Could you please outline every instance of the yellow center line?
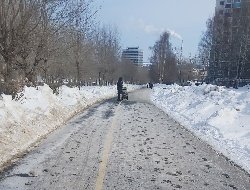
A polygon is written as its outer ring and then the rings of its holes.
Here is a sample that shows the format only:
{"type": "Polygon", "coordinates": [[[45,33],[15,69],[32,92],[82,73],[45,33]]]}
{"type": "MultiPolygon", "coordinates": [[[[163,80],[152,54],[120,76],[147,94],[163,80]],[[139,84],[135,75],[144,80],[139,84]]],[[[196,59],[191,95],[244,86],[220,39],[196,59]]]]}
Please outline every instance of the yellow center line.
{"type": "Polygon", "coordinates": [[[116,123],[117,121],[118,113],[121,102],[120,102],[116,110],[115,111],[115,115],[112,121],[111,127],[108,132],[106,136],[105,142],[104,145],[103,155],[102,155],[99,167],[98,177],[97,175],[95,190],[102,190],[103,186],[103,183],[106,172],[109,156],[110,151],[111,151],[113,139],[113,134],[117,125],[116,123]]]}

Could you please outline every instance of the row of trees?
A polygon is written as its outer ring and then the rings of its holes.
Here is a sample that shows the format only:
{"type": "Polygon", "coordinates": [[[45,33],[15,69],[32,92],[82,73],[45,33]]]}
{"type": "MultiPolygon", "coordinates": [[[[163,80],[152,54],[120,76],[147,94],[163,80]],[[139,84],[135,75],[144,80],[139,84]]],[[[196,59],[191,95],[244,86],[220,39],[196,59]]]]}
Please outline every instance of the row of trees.
{"type": "Polygon", "coordinates": [[[242,0],[241,4],[241,8],[233,8],[228,10],[227,12],[217,11],[213,18],[208,19],[207,24],[207,30],[203,35],[201,41],[199,45],[199,57],[200,61],[208,70],[208,79],[211,81],[218,80],[229,81],[241,79],[245,79],[250,78],[250,35],[250,2],[246,0],[242,0]]]}
{"type": "MultiPolygon", "coordinates": [[[[150,76],[152,81],[158,83],[170,84],[174,83],[178,83],[182,85],[187,84],[187,81],[192,80],[203,80],[203,79],[199,72],[202,69],[195,63],[196,61],[191,58],[187,59],[182,57],[182,52],[177,51],[177,48],[173,48],[170,39],[170,34],[167,32],[163,32],[160,36],[160,38],[155,42],[154,46],[150,48],[152,52],[152,57],[151,55],[150,61],[152,64],[150,68],[150,76]]],[[[182,51],[182,49],[179,50],[182,51]]]]}
{"type": "Polygon", "coordinates": [[[124,76],[125,80],[132,82],[144,82],[149,79],[147,77],[147,72],[144,68],[136,66],[130,62],[121,60],[121,51],[119,34],[115,27],[107,26],[99,27],[95,17],[98,11],[93,5],[93,0],[2,0],[0,3],[0,77],[1,81],[0,86],[0,93],[13,94],[22,89],[23,85],[36,85],[42,81],[48,84],[52,87],[60,85],[67,81],[68,84],[80,86],[90,84],[99,84],[101,85],[115,82],[119,76],[124,76]]]}
{"type": "Polygon", "coordinates": [[[95,17],[98,11],[93,6],[93,0],[5,0],[0,2],[0,93],[13,94],[21,90],[24,85],[35,85],[44,82],[55,88],[64,83],[80,87],[84,85],[94,84],[99,85],[113,84],[119,76],[123,76],[125,81],[135,83],[145,83],[151,80],[152,82],[169,83],[177,82],[182,83],[185,81],[194,79],[193,70],[194,66],[189,60],[185,59],[180,60],[170,42],[170,34],[164,31],[157,42],[151,47],[152,53],[150,70],[147,68],[138,66],[127,60],[122,60],[119,33],[115,27],[107,26],[98,26],[95,17]]]}
{"type": "Polygon", "coordinates": [[[207,72],[206,80],[209,82],[215,81],[219,84],[226,85],[233,85],[237,86],[239,81],[243,84],[250,79],[250,1],[246,0],[242,0],[240,8],[233,3],[231,8],[223,10],[217,10],[215,16],[207,20],[207,30],[202,36],[201,40],[198,47],[199,54],[198,57],[193,58],[194,61],[186,59],[179,59],[179,57],[174,50],[170,42],[170,36],[168,32],[164,32],[156,42],[152,48],[151,46],[152,54],[151,60],[152,64],[150,71],[153,82],[168,83],[178,82],[181,84],[188,80],[204,80],[205,73],[207,72]]]}
{"type": "Polygon", "coordinates": [[[169,83],[178,82],[182,84],[189,80],[204,80],[205,73],[207,72],[206,80],[209,82],[215,81],[219,84],[226,85],[238,85],[238,82],[247,82],[250,77],[250,1],[246,0],[242,0],[241,5],[233,3],[231,8],[227,8],[223,10],[217,10],[215,16],[207,20],[207,30],[202,36],[201,40],[198,47],[199,54],[193,61],[186,59],[179,59],[179,57],[174,50],[170,42],[170,36],[168,32],[164,32],[156,42],[152,48],[151,46],[152,54],[151,60],[152,65],[150,71],[151,78],[154,82],[169,83]]]}
{"type": "Polygon", "coordinates": [[[175,54],[174,54],[172,46],[170,42],[170,35],[168,32],[164,32],[160,37],[160,39],[155,43],[153,47],[151,47],[152,53],[152,57],[149,59],[152,64],[150,71],[152,80],[155,82],[164,83],[171,83],[176,81],[177,77],[177,60],[175,54]]]}

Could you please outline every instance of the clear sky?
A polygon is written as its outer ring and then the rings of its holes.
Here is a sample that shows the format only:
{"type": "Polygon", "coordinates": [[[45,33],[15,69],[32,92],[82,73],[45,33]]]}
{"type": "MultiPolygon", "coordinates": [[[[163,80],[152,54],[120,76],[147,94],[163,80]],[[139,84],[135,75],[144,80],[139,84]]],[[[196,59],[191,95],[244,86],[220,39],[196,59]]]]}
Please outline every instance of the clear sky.
{"type": "Polygon", "coordinates": [[[139,46],[144,52],[144,61],[147,62],[151,54],[149,47],[154,45],[155,41],[159,39],[160,35],[164,30],[168,30],[171,34],[171,41],[174,47],[180,47],[183,39],[183,53],[187,58],[191,54],[193,55],[197,53],[197,47],[201,37],[202,32],[206,30],[206,21],[208,18],[213,16],[215,8],[216,0],[97,0],[97,3],[102,6],[98,14],[97,19],[103,24],[107,24],[116,26],[120,34],[121,44],[123,49],[132,46],[139,46]]]}

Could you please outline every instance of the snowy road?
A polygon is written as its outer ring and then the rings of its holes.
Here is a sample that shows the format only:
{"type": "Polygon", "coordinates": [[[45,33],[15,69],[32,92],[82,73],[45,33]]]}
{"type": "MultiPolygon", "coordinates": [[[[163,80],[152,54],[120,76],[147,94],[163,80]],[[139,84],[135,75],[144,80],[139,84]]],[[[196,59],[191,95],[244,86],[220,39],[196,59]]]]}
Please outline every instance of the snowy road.
{"type": "Polygon", "coordinates": [[[112,190],[126,190],[130,189],[135,190],[147,190],[162,189],[166,190],[175,189],[203,189],[220,190],[241,189],[250,190],[250,178],[248,174],[233,165],[224,157],[218,154],[209,146],[195,137],[184,128],[167,116],[165,113],[154,106],[148,100],[149,89],[143,89],[129,94],[129,101],[125,101],[118,104],[115,99],[109,100],[98,105],[93,106],[77,117],[68,122],[64,127],[52,134],[31,152],[27,155],[8,171],[1,175],[0,190],[19,189],[32,189],[36,190],[41,189],[52,190],[56,189],[60,190],[65,189],[69,190],[74,189],[78,190],[82,189],[97,190],[103,189],[112,190]]]}

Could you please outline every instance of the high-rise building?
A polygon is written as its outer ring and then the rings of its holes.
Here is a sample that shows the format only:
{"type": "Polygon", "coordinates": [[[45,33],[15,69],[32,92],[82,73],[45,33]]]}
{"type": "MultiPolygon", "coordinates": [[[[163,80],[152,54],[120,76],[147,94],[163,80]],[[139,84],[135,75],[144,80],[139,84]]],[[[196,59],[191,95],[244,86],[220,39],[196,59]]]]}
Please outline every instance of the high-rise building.
{"type": "MultiPolygon", "coordinates": [[[[224,25],[225,23],[226,22],[232,26],[232,29],[239,27],[239,17],[241,16],[241,12],[242,0],[217,0],[216,5],[216,15],[219,16],[224,17],[224,25]]],[[[232,30],[231,33],[232,31],[231,35],[236,31],[232,30]]]]}
{"type": "Polygon", "coordinates": [[[210,63],[209,74],[213,79],[220,78],[233,78],[237,75],[238,69],[238,61],[240,44],[239,44],[241,36],[239,32],[240,24],[242,0],[217,0],[216,3],[214,23],[213,36],[213,47],[210,53],[210,63]]]}
{"type": "Polygon", "coordinates": [[[241,2],[241,0],[217,0],[216,3],[216,9],[225,9],[223,10],[230,8],[240,8],[241,2]]]}
{"type": "Polygon", "coordinates": [[[223,16],[231,17],[233,16],[233,12],[236,11],[241,8],[241,0],[217,0],[216,3],[216,14],[225,15],[223,16]]]}
{"type": "Polygon", "coordinates": [[[213,22],[213,38],[212,47],[210,53],[209,70],[208,68],[209,76],[212,80],[223,80],[229,83],[236,80],[249,79],[250,77],[250,0],[216,0],[215,16],[213,22]]]}
{"type": "Polygon", "coordinates": [[[143,64],[143,52],[140,48],[139,50],[139,47],[128,47],[128,48],[123,50],[122,54],[122,58],[125,59],[132,61],[135,64],[143,64]]]}
{"type": "Polygon", "coordinates": [[[220,24],[223,31],[223,37],[228,40],[226,41],[232,42],[236,40],[237,41],[238,39],[236,38],[240,25],[240,17],[242,17],[242,1],[245,1],[243,0],[217,0],[216,3],[216,16],[221,18],[220,24]]]}

